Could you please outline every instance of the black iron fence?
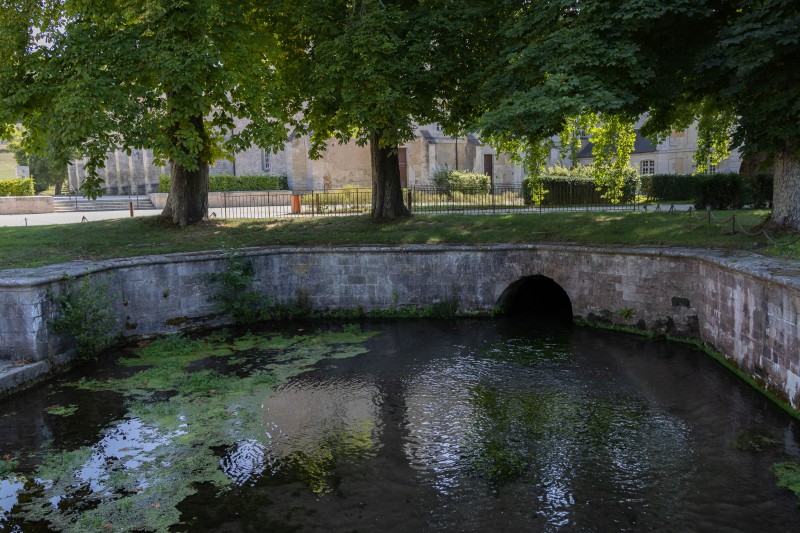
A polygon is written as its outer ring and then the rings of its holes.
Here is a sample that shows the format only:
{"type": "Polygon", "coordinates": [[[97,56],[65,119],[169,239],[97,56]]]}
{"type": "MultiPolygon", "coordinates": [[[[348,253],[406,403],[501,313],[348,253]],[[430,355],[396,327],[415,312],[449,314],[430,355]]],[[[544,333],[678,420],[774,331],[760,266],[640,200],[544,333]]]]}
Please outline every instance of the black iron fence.
{"type": "MultiPolygon", "coordinates": [[[[430,214],[453,213],[477,214],[490,213],[599,210],[636,210],[635,198],[619,201],[593,184],[569,183],[558,183],[539,187],[533,190],[520,186],[498,186],[480,189],[449,190],[432,187],[411,187],[403,190],[403,200],[412,213],[426,213],[430,214]]],[[[372,189],[348,188],[337,190],[299,192],[295,191],[272,191],[268,193],[218,193],[218,199],[210,204],[209,214],[210,218],[271,218],[299,216],[340,216],[369,213],[372,205],[372,189]]]]}

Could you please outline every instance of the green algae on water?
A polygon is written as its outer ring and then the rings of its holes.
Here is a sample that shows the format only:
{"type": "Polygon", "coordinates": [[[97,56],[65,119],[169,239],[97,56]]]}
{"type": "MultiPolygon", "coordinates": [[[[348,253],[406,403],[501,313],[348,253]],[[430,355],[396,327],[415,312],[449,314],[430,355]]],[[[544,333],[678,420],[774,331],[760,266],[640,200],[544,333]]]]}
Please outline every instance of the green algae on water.
{"type": "Polygon", "coordinates": [[[792,461],[786,462],[777,463],[772,466],[772,470],[778,479],[778,485],[791,490],[800,496],[800,462],[792,461]]]}
{"type": "MultiPolygon", "coordinates": [[[[800,462],[781,462],[773,465],[772,470],[777,478],[777,483],[779,487],[785,488],[790,490],[800,497],[800,462]]],[[[797,504],[800,505],[800,499],[797,504]]]]}
{"type": "Polygon", "coordinates": [[[753,452],[761,452],[769,448],[773,448],[780,445],[781,441],[777,438],[775,434],[763,429],[757,428],[746,431],[736,438],[733,444],[734,448],[739,450],[753,452]]]}
{"type": "Polygon", "coordinates": [[[45,412],[51,415],[64,417],[68,417],[74,415],[78,411],[78,407],[73,404],[63,406],[61,405],[54,405],[46,408],[45,412]]]}
{"type": "MultiPolygon", "coordinates": [[[[144,345],[118,361],[118,366],[130,369],[123,377],[101,380],[79,380],[71,385],[87,391],[116,391],[127,399],[128,411],[125,418],[104,430],[97,444],[73,450],[52,450],[43,455],[23,507],[28,520],[46,520],[55,531],[113,530],[118,531],[167,531],[182,520],[177,506],[196,491],[197,483],[211,484],[218,492],[248,481],[255,475],[270,474],[266,469],[247,475],[229,475],[223,467],[230,455],[243,448],[266,457],[270,439],[264,427],[262,403],[278,385],[313,368],[320,361],[347,358],[368,352],[361,344],[376,333],[323,332],[289,337],[278,334],[246,335],[229,340],[222,338],[190,339],[179,336],[164,337],[144,345]],[[218,450],[229,450],[221,460],[218,450]],[[232,372],[225,366],[237,362],[232,372]]],[[[282,460],[315,495],[330,492],[336,484],[332,463],[338,453],[349,453],[333,445],[314,456],[295,454],[282,460]]],[[[364,436],[360,434],[340,437],[350,447],[365,446],[364,436]]],[[[70,406],[54,410],[66,413],[70,406]]]]}

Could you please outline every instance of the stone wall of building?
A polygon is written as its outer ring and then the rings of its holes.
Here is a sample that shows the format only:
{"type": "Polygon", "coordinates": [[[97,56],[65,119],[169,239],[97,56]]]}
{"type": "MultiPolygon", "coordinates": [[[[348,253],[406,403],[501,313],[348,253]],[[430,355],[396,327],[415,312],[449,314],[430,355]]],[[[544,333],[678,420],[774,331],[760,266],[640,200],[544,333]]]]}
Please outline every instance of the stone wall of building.
{"type": "Polygon", "coordinates": [[[0,197],[0,215],[19,214],[52,213],[54,210],[53,197],[49,196],[23,196],[19,197],[0,197]]]}
{"type": "MultiPolygon", "coordinates": [[[[510,285],[527,276],[544,275],[565,289],[577,317],[678,336],[696,338],[710,344],[764,384],[785,395],[795,407],[800,407],[800,271],[757,256],[730,257],[718,253],[652,249],[609,250],[583,247],[547,245],[498,245],[490,246],[419,246],[340,248],[290,248],[247,251],[256,269],[255,288],[279,303],[305,299],[316,309],[386,309],[396,306],[422,307],[455,299],[463,312],[492,311],[510,285]]],[[[153,335],[220,323],[213,303],[208,299],[216,288],[209,286],[208,274],[227,268],[224,253],[194,253],[96,262],[77,262],[33,269],[4,271],[0,285],[0,359],[32,361],[46,371],[70,352],[68,339],[51,331],[50,322],[57,312],[52,297],[63,292],[68,284],[83,283],[107,287],[108,303],[119,318],[117,334],[124,336],[153,335]]]]}

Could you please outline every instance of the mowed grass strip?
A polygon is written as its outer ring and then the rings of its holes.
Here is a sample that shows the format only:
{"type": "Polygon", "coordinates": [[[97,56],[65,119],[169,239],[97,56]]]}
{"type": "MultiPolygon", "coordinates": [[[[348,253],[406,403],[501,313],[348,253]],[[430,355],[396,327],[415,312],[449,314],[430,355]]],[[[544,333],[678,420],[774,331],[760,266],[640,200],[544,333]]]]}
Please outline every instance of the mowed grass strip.
{"type": "MultiPolygon", "coordinates": [[[[77,259],[88,260],[207,250],[227,250],[246,247],[379,244],[393,245],[408,244],[567,243],[610,246],[658,245],[752,251],[800,259],[800,244],[787,248],[770,247],[764,236],[752,237],[740,232],[731,235],[731,224],[717,225],[689,215],[646,212],[562,212],[538,214],[476,215],[418,215],[391,223],[377,224],[362,216],[295,219],[249,220],[213,220],[182,229],[165,225],[156,217],[111,220],[58,226],[0,227],[0,269],[23,268],[64,262],[77,259]]],[[[735,213],[738,227],[750,229],[763,223],[769,211],[732,211],[723,213],[725,220],[735,213]]],[[[793,236],[784,234],[780,239],[788,242],[793,236]]]]}
{"type": "Polygon", "coordinates": [[[0,143],[0,180],[5,180],[16,179],[16,167],[17,165],[16,160],[12,152],[8,149],[6,144],[0,143]]]}

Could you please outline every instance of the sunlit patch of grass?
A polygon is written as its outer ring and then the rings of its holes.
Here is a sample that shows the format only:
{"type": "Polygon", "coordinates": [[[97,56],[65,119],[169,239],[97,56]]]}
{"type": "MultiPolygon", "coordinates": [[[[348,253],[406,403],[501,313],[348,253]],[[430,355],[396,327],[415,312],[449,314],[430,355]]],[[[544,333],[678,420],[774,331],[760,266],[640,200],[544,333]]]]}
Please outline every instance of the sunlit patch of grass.
{"type": "MultiPolygon", "coordinates": [[[[71,225],[0,228],[0,268],[30,267],[79,259],[95,259],[209,250],[226,250],[245,247],[324,245],[472,244],[564,242],[591,245],[661,245],[759,251],[774,256],[800,258],[800,243],[787,247],[767,247],[771,244],[762,236],[749,236],[740,231],[731,235],[731,225],[708,224],[702,213],[696,215],[644,212],[564,212],[487,215],[419,215],[383,224],[374,223],[368,216],[294,219],[236,220],[211,220],[185,229],[173,228],[156,218],[122,219],[71,225]]],[[[726,219],[735,214],[738,228],[755,228],[766,219],[769,211],[734,211],[718,215],[726,219]]],[[[790,242],[793,235],[780,235],[780,242],[790,242]]]]}

